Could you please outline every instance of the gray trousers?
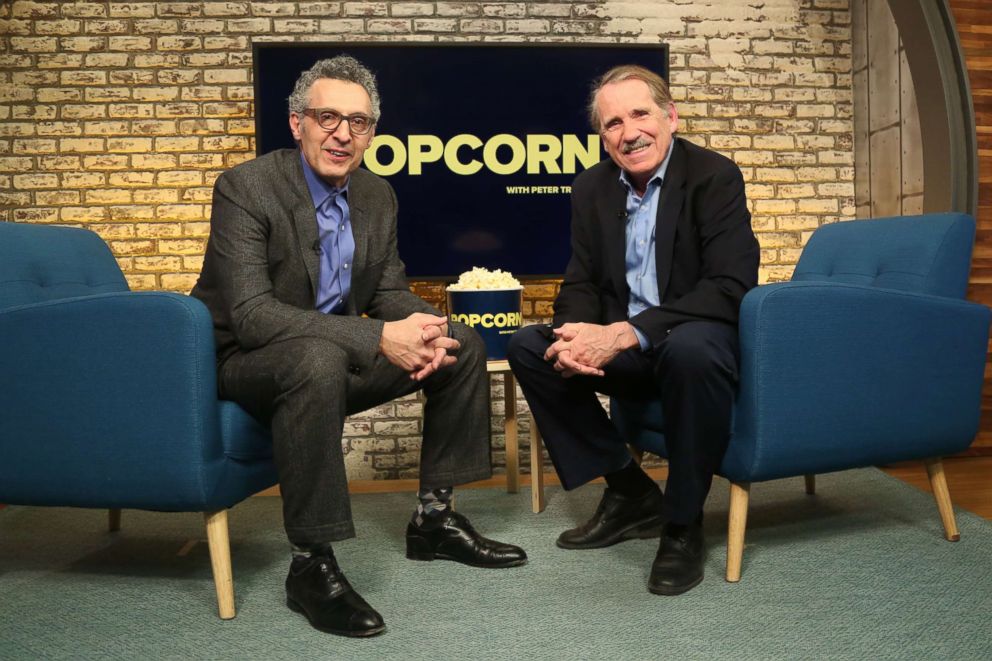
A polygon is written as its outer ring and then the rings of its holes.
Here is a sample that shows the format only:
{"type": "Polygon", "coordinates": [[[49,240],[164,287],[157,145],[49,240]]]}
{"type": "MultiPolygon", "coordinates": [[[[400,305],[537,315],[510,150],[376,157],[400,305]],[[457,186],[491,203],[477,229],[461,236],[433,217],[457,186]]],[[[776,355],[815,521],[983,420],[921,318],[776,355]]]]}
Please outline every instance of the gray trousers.
{"type": "Polygon", "coordinates": [[[421,382],[413,381],[408,374],[378,355],[371,369],[362,370],[350,365],[345,352],[333,342],[312,338],[297,339],[230,356],[219,368],[219,396],[236,402],[272,430],[275,460],[282,494],[285,530],[292,544],[305,546],[355,537],[341,442],[345,417],[422,389],[426,395],[420,473],[421,489],[462,484],[491,476],[489,405],[489,386],[484,345],[476,333],[462,324],[452,323],[452,333],[461,343],[456,364],[443,368],[421,382]]]}

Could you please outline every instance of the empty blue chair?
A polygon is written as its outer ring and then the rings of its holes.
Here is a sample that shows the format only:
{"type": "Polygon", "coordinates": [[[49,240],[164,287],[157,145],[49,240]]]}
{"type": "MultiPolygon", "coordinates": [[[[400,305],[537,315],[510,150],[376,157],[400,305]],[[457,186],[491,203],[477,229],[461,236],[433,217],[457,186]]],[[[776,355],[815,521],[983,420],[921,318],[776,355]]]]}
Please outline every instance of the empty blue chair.
{"type": "Polygon", "coordinates": [[[119,529],[121,509],[204,512],[220,616],[226,619],[235,615],[226,509],[245,498],[276,483],[270,434],[236,404],[217,400],[215,352],[211,318],[204,305],[191,297],[162,292],[130,292],[113,254],[96,234],[81,229],[0,222],[0,503],[110,509],[110,530],[119,529]]]}
{"type": "MultiPolygon", "coordinates": [[[[730,444],[718,473],[731,482],[728,540],[727,581],[740,579],[750,483],[805,474],[807,491],[812,494],[817,473],[917,459],[924,460],[948,540],[959,539],[940,458],[966,449],[977,435],[990,320],[989,308],[965,300],[976,222],[968,214],[946,213],[907,217],[852,221],[821,226],[811,237],[789,282],[760,286],[745,295],[740,315],[741,375],[730,444]]],[[[632,447],[666,456],[663,418],[659,402],[637,403],[612,399],[613,420],[632,447]]]]}

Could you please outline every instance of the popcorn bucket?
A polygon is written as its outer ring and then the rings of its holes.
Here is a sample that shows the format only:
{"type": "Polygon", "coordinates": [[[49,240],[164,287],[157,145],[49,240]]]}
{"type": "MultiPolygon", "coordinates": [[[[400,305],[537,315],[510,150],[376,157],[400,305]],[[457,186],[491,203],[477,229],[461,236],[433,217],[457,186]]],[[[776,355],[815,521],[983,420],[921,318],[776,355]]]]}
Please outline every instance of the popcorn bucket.
{"type": "Polygon", "coordinates": [[[447,298],[449,319],[466,324],[478,332],[486,346],[487,360],[506,360],[509,341],[514,332],[520,328],[522,319],[522,286],[517,288],[497,290],[447,290],[447,298]]]}

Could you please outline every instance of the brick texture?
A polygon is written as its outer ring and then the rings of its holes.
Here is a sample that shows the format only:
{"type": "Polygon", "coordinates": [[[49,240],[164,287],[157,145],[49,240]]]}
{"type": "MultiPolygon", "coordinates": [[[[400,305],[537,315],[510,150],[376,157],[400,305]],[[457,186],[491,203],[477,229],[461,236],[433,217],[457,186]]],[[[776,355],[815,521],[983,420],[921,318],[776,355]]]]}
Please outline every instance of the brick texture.
{"type": "MultiPolygon", "coordinates": [[[[362,42],[378,40],[616,43],[666,43],[670,45],[672,90],[680,109],[682,136],[735,158],[744,173],[762,257],[761,282],[788,279],[802,246],[817,226],[855,216],[850,12],[847,0],[768,0],[758,3],[728,3],[723,0],[685,0],[578,2],[358,2],[90,2],[14,0],[0,3],[0,221],[65,224],[92,228],[110,244],[132,288],[189,292],[198,272],[207,234],[212,183],[223,170],[254,157],[251,44],[254,39],[289,41],[328,39],[362,42]]],[[[423,400],[412,396],[350,418],[345,433],[348,467],[353,479],[416,477],[423,400]]],[[[559,283],[549,280],[526,283],[524,312],[528,320],[547,319],[559,283]]],[[[493,463],[503,466],[502,392],[493,379],[493,463]]],[[[443,288],[427,283],[413,283],[414,291],[443,308],[443,288]]],[[[530,419],[521,398],[521,439],[526,439],[530,419]]]]}

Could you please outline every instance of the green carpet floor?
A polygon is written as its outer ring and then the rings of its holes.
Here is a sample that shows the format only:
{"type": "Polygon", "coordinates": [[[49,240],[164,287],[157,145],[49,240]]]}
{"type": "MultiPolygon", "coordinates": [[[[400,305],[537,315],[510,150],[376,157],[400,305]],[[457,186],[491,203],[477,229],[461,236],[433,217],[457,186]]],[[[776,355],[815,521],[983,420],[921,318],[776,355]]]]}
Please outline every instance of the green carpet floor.
{"type": "Polygon", "coordinates": [[[125,511],[121,533],[107,534],[105,511],[12,507],[0,511],[0,659],[604,659],[992,659],[992,525],[973,515],[958,511],[961,542],[945,542],[932,498],[874,469],[819,476],[817,496],[805,496],[801,477],[753,486],[742,581],[731,585],[723,580],[726,533],[727,484],[718,479],[707,507],[708,559],[704,584],[679,598],[650,595],[645,586],[656,541],[633,541],[597,551],[561,551],[553,545],[557,533],[590,515],[602,489],[594,485],[569,493],[549,488],[549,508],[541,516],[530,513],[528,490],[512,496],[498,490],[459,490],[456,505],[488,536],[524,545],[531,558],[526,567],[483,571],[445,562],[422,563],[405,560],[403,531],[413,503],[413,494],[359,495],[352,500],[359,537],[337,545],[338,557],[350,580],[386,618],[388,632],[374,639],[352,640],[320,634],[284,606],[282,586],[288,564],[278,498],[254,498],[231,510],[231,534],[238,618],[218,620],[201,516],[125,511]]]}

